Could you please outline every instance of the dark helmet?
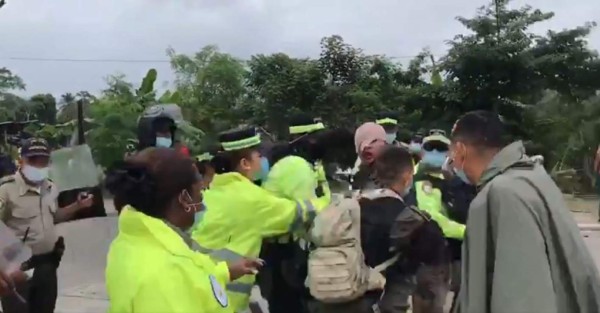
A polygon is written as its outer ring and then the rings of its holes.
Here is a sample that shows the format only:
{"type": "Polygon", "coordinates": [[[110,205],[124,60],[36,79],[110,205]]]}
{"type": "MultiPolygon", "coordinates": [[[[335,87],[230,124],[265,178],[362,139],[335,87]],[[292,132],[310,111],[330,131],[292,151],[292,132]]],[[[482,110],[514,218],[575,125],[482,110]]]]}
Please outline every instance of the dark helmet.
{"type": "Polygon", "coordinates": [[[138,148],[139,150],[156,145],[156,133],[160,131],[164,132],[168,131],[171,133],[173,142],[175,142],[175,133],[177,129],[176,123],[182,119],[181,109],[175,104],[158,104],[146,108],[138,120],[138,129],[137,133],[138,139],[138,148]]]}

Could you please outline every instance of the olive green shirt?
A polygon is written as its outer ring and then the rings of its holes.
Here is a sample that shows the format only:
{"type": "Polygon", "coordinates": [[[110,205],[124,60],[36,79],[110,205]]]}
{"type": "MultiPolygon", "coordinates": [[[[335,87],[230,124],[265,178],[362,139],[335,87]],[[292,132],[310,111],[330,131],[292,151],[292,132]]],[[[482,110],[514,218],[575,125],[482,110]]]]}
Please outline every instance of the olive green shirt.
{"type": "Polygon", "coordinates": [[[53,251],[56,242],[58,238],[56,231],[54,216],[57,210],[57,206],[58,190],[54,184],[46,179],[40,186],[33,186],[26,184],[20,172],[4,178],[0,181],[0,220],[15,232],[16,236],[22,239],[27,235],[25,239],[25,243],[30,246],[34,255],[44,254],[53,251]]]}

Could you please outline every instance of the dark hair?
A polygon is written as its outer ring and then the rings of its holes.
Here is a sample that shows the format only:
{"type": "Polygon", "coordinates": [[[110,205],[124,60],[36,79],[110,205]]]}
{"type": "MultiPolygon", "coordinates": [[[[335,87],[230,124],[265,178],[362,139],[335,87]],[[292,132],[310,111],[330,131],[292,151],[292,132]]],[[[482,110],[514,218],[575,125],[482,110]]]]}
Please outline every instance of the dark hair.
{"type": "Polygon", "coordinates": [[[490,111],[478,110],[480,111],[472,111],[467,113],[457,120],[452,132],[451,137],[453,141],[458,140],[481,148],[496,149],[500,149],[510,143],[510,139],[505,126],[498,114],[490,111]]]}
{"type": "Polygon", "coordinates": [[[294,115],[289,118],[289,126],[301,126],[314,124],[316,123],[315,118],[307,114],[303,113],[299,113],[294,115]]]}
{"type": "Polygon", "coordinates": [[[173,149],[171,148],[148,148],[125,160],[117,163],[109,169],[105,182],[105,186],[115,197],[115,203],[121,207],[125,205],[131,205],[137,210],[147,215],[158,218],[164,218],[170,202],[184,189],[191,192],[192,185],[198,181],[198,176],[193,167],[194,161],[173,149]]]}
{"type": "Polygon", "coordinates": [[[195,164],[199,174],[204,175],[207,173],[209,167],[213,167],[211,161],[212,160],[204,160],[200,161],[196,161],[195,164]]]}
{"type": "Polygon", "coordinates": [[[412,171],[412,159],[410,154],[406,149],[399,147],[390,145],[383,148],[383,150],[374,163],[374,172],[376,177],[379,182],[386,186],[388,186],[396,180],[402,174],[407,171],[412,171]]]}
{"type": "Polygon", "coordinates": [[[176,127],[174,122],[171,118],[163,117],[159,117],[155,119],[154,119],[152,123],[154,132],[159,132],[164,133],[169,132],[173,132],[176,127]]]}
{"type": "Polygon", "coordinates": [[[227,151],[221,151],[211,160],[211,164],[214,168],[217,174],[221,174],[236,171],[237,168],[242,159],[250,160],[253,152],[258,150],[258,146],[239,150],[227,151]]]}
{"type": "MultiPolygon", "coordinates": [[[[260,147],[260,144],[236,150],[224,151],[223,146],[211,162],[217,174],[219,174],[236,171],[236,169],[242,159],[250,159],[254,151],[258,151],[260,147]]],[[[227,142],[233,142],[253,137],[257,135],[256,129],[253,127],[243,127],[226,131],[219,134],[218,139],[223,145],[227,142]]]]}

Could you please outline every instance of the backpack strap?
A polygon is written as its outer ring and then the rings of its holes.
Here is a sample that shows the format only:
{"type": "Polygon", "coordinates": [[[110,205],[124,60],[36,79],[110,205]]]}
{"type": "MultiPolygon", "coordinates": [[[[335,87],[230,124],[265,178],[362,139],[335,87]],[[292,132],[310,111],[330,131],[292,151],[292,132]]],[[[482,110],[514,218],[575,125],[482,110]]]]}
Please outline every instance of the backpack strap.
{"type": "Polygon", "coordinates": [[[372,200],[378,199],[381,198],[390,197],[398,199],[403,201],[402,197],[395,192],[390,189],[386,188],[382,188],[380,189],[370,190],[359,194],[359,198],[366,198],[372,200]]]}
{"type": "Polygon", "coordinates": [[[396,254],[391,258],[378,265],[373,268],[373,270],[380,273],[384,271],[392,265],[399,259],[400,255],[401,254],[396,254]]]}

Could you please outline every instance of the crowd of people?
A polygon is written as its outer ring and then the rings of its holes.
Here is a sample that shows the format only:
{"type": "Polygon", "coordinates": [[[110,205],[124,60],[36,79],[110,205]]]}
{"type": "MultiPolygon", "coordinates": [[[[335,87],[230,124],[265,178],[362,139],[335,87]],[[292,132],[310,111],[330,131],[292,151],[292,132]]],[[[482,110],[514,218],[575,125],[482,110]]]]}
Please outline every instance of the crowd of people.
{"type": "MultiPolygon", "coordinates": [[[[600,313],[600,275],[561,193],[541,164],[527,155],[521,141],[512,141],[498,114],[484,111],[469,112],[457,120],[448,137],[444,130],[435,129],[414,135],[408,143],[396,140],[399,125],[393,113],[385,113],[346,136],[347,130],[328,128],[315,118],[303,114],[290,119],[288,141],[267,144],[255,127],[242,127],[219,134],[219,147],[193,158],[175,147],[177,124],[168,114],[157,111],[141,120],[140,149],[108,170],[105,187],[113,194],[120,227],[107,256],[106,283],[111,313],[208,312],[247,312],[256,309],[250,295],[257,284],[272,313],[331,313],[335,312],[430,313],[447,312],[600,313]],[[348,190],[332,194],[325,165],[329,151],[341,141],[352,142],[357,159],[348,190]]],[[[4,223],[33,250],[33,257],[17,271],[0,275],[3,312],[53,312],[56,300],[56,273],[65,244],[55,233],[54,223],[89,205],[91,198],[82,196],[74,205],[56,209],[56,193],[47,173],[49,151],[43,140],[31,139],[22,149],[20,170],[0,182],[0,215],[4,223]],[[31,279],[25,271],[34,268],[31,279]]]]}

